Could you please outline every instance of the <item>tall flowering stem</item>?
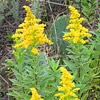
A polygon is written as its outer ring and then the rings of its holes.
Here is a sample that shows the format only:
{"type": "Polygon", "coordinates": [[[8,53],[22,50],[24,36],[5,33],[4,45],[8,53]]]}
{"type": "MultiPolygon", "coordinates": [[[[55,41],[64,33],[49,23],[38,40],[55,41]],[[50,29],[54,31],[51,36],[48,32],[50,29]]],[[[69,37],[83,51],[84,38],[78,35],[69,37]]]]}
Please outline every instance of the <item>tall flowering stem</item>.
{"type": "Polygon", "coordinates": [[[77,49],[78,63],[79,71],[78,69],[79,73],[79,78],[80,76],[80,52],[79,54],[80,50],[80,46],[79,48],[80,44],[84,44],[88,42],[88,40],[83,39],[87,37],[88,38],[92,36],[92,35],[88,33],[88,29],[82,26],[81,24],[84,19],[85,18],[80,18],[80,14],[78,12],[74,7],[70,6],[69,7],[70,11],[71,9],[71,14],[69,23],[70,23],[66,28],[66,29],[70,29],[70,32],[66,34],[64,34],[63,39],[63,40],[67,40],[71,41],[75,44],[76,44],[77,49]]]}
{"type": "MultiPolygon", "coordinates": [[[[12,36],[12,38],[19,39],[19,42],[16,44],[15,44],[14,48],[25,48],[27,51],[27,49],[32,53],[34,62],[34,66],[36,66],[35,59],[36,61],[36,55],[40,53],[39,52],[37,48],[38,45],[40,45],[38,44],[43,45],[44,43],[53,44],[47,37],[44,33],[43,35],[44,29],[44,27],[47,25],[43,24],[39,24],[40,20],[41,21],[40,19],[36,19],[31,10],[30,7],[26,6],[23,6],[27,12],[26,15],[25,19],[23,23],[19,25],[19,29],[17,29],[15,34],[12,36]]],[[[37,86],[37,76],[35,73],[35,78],[36,84],[37,86]]],[[[37,72],[36,67],[34,67],[34,71],[37,72]]],[[[22,65],[20,69],[21,69],[22,72],[22,65]]]]}
{"type": "Polygon", "coordinates": [[[35,69],[34,67],[35,75],[35,82],[36,80],[35,85],[37,85],[37,73],[36,75],[37,70],[35,66],[36,64],[36,60],[35,62],[36,58],[34,54],[33,56],[34,64],[35,69]]]}
{"type": "Polygon", "coordinates": [[[80,53],[79,49],[80,51],[79,47],[79,43],[77,43],[77,50],[78,60],[78,64],[79,70],[78,68],[79,75],[79,79],[80,77],[80,56],[79,51],[80,53]]]}
{"type": "Polygon", "coordinates": [[[58,86],[58,91],[63,91],[60,93],[55,94],[55,96],[59,96],[60,97],[59,100],[79,100],[77,95],[74,93],[80,89],[81,88],[77,88],[73,89],[74,86],[75,88],[75,85],[73,81],[72,83],[72,78],[74,78],[74,76],[73,76],[63,67],[60,68],[60,69],[62,73],[61,80],[62,81],[58,84],[61,84],[61,86],[58,86]]]}

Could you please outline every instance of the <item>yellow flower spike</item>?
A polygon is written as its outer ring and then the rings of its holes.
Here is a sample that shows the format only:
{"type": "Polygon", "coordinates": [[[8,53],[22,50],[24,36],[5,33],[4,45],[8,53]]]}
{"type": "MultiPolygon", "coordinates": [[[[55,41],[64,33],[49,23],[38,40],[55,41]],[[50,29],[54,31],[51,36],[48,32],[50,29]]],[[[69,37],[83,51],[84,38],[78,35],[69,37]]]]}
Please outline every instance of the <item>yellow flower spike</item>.
{"type": "Polygon", "coordinates": [[[33,0],[25,0],[28,1],[35,1],[33,0]]]}
{"type": "Polygon", "coordinates": [[[38,94],[36,89],[34,88],[29,89],[32,91],[32,96],[30,100],[45,100],[42,98],[40,97],[42,96],[38,94]]]}
{"type": "Polygon", "coordinates": [[[39,54],[39,53],[36,46],[39,45],[37,44],[43,45],[44,43],[53,44],[47,37],[44,33],[43,35],[44,29],[44,27],[47,25],[43,24],[39,24],[40,20],[41,21],[40,19],[36,19],[32,12],[31,11],[30,7],[26,6],[23,6],[23,9],[24,7],[26,11],[27,11],[25,19],[23,23],[19,25],[19,28],[21,29],[16,29],[16,33],[11,37],[14,38],[18,38],[20,42],[20,43],[17,44],[13,47],[17,48],[24,47],[26,49],[28,49],[29,45],[30,46],[32,47],[31,52],[34,54],[39,54]]]}
{"type": "Polygon", "coordinates": [[[80,89],[80,88],[71,89],[74,87],[75,87],[75,85],[73,81],[72,83],[72,78],[73,78],[75,77],[71,75],[64,67],[60,67],[61,73],[62,71],[61,82],[58,83],[63,85],[62,86],[58,86],[58,91],[62,91],[65,93],[58,93],[54,95],[61,98],[58,99],[61,100],[66,100],[64,99],[70,100],[81,100],[79,99],[78,99],[76,94],[74,93],[80,89]],[[73,97],[73,99],[70,98],[73,97]],[[68,99],[68,98],[69,98],[70,99],[68,99]]]}
{"type": "Polygon", "coordinates": [[[85,18],[80,18],[79,19],[80,15],[76,9],[74,7],[70,6],[69,7],[70,11],[71,9],[71,14],[69,23],[70,23],[66,28],[66,29],[70,29],[70,32],[65,34],[64,33],[63,40],[68,40],[73,42],[74,43],[80,43],[84,44],[89,41],[82,39],[85,37],[91,37],[92,35],[88,33],[88,29],[82,26],[81,23],[84,19],[85,18]]]}

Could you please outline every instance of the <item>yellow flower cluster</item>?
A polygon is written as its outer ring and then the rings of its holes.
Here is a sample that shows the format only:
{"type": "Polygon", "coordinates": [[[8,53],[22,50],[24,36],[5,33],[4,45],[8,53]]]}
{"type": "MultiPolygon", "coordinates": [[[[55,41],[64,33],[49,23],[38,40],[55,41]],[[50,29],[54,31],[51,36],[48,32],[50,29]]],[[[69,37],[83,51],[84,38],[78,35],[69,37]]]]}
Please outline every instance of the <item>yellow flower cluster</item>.
{"type": "Polygon", "coordinates": [[[28,1],[35,1],[33,0],[25,0],[28,1]]]}
{"type": "Polygon", "coordinates": [[[74,93],[79,90],[79,88],[71,89],[76,86],[75,85],[72,81],[72,77],[73,78],[75,77],[71,75],[64,67],[60,67],[60,69],[62,73],[61,79],[62,81],[58,84],[62,84],[62,86],[58,86],[58,91],[62,91],[65,93],[59,93],[55,94],[55,96],[59,96],[61,98],[58,100],[80,100],[76,97],[78,96],[74,93]]]}
{"type": "Polygon", "coordinates": [[[71,14],[69,23],[70,23],[66,28],[66,29],[70,29],[70,32],[66,34],[64,34],[63,39],[64,40],[74,41],[72,42],[75,43],[80,43],[84,44],[89,41],[87,40],[82,39],[85,37],[91,37],[92,35],[88,33],[88,29],[82,26],[81,23],[84,19],[83,18],[79,18],[80,16],[80,15],[76,9],[74,7],[70,6],[69,7],[70,11],[71,9],[71,14]]]}
{"type": "Polygon", "coordinates": [[[20,42],[21,43],[16,44],[14,47],[16,48],[23,47],[27,49],[30,45],[33,47],[31,51],[35,54],[39,54],[38,50],[37,49],[37,45],[39,44],[43,45],[44,43],[53,44],[47,37],[47,36],[43,34],[44,30],[44,27],[47,25],[43,24],[37,24],[41,21],[40,19],[36,19],[34,15],[32,13],[30,7],[26,6],[24,6],[24,7],[27,12],[25,19],[23,23],[19,25],[20,29],[17,29],[16,32],[12,37],[13,38],[19,38],[20,42]]]}
{"type": "Polygon", "coordinates": [[[38,94],[36,89],[34,88],[29,89],[32,91],[32,96],[30,100],[45,100],[40,97],[42,96],[38,94]]]}

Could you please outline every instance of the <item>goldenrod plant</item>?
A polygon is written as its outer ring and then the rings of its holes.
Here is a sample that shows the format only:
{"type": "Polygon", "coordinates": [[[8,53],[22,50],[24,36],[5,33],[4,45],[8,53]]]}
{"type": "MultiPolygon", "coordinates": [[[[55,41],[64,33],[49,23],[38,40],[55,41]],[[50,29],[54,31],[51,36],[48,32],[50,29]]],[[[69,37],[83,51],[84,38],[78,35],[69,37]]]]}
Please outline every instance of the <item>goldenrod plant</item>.
{"type": "Polygon", "coordinates": [[[92,35],[88,33],[88,29],[82,26],[81,24],[84,19],[82,18],[80,18],[80,14],[78,12],[74,7],[70,6],[69,7],[70,11],[71,9],[71,14],[69,23],[71,23],[65,28],[67,29],[71,29],[69,30],[71,31],[66,34],[64,34],[63,39],[66,40],[72,41],[74,43],[80,43],[84,44],[89,41],[87,40],[82,39],[85,37],[91,37],[92,35]]]}
{"type": "Polygon", "coordinates": [[[69,7],[70,11],[71,9],[71,14],[69,23],[71,23],[65,28],[70,29],[70,32],[65,33],[63,37],[64,40],[68,40],[67,41],[69,44],[66,49],[68,51],[67,58],[68,59],[64,59],[64,62],[69,68],[73,74],[75,78],[74,79],[76,83],[76,87],[79,87],[80,88],[79,93],[78,95],[81,100],[83,100],[87,98],[89,98],[89,90],[90,92],[92,88],[95,87],[96,84],[90,84],[98,77],[100,76],[96,73],[93,72],[97,69],[97,66],[91,66],[91,64],[93,60],[92,56],[92,52],[94,48],[91,44],[89,40],[91,40],[92,36],[93,35],[89,33],[87,28],[83,27],[81,23],[84,19],[82,18],[80,18],[80,14],[78,12],[74,7],[70,6],[69,7]],[[68,60],[69,59],[71,60],[68,60]]]}
{"type": "Polygon", "coordinates": [[[62,71],[61,81],[58,83],[62,85],[60,86],[58,86],[58,90],[60,93],[55,94],[55,96],[59,96],[60,97],[59,100],[81,100],[77,98],[79,97],[74,93],[79,90],[79,88],[75,88],[75,84],[76,83],[72,82],[72,78],[74,78],[74,76],[73,76],[68,72],[66,68],[62,67],[60,67],[61,73],[62,71]],[[74,88],[74,89],[73,90],[73,88],[74,88]],[[60,92],[61,91],[63,92],[60,92]]]}
{"type": "Polygon", "coordinates": [[[19,38],[20,42],[21,43],[19,43],[14,46],[15,48],[22,47],[26,48],[27,50],[28,46],[31,50],[32,53],[35,54],[39,54],[38,50],[36,49],[39,44],[43,45],[44,43],[53,44],[47,37],[44,33],[43,35],[44,29],[44,27],[47,25],[43,24],[37,24],[41,21],[40,19],[36,19],[32,12],[31,13],[31,9],[27,6],[24,6],[25,10],[26,8],[27,13],[25,19],[23,23],[19,25],[20,29],[17,29],[16,32],[12,37],[13,38],[19,38]],[[32,47],[31,49],[30,46],[32,47]]]}
{"type": "MultiPolygon", "coordinates": [[[[15,67],[11,68],[12,72],[13,71],[16,78],[17,79],[10,79],[14,86],[11,88],[9,89],[13,91],[8,93],[8,95],[14,96],[17,100],[24,99],[22,100],[27,100],[31,99],[31,97],[30,92],[31,94],[30,88],[34,87],[41,95],[42,93],[42,97],[48,100],[56,98],[54,95],[56,93],[57,87],[54,85],[57,85],[59,83],[60,79],[60,72],[58,69],[60,60],[58,60],[57,64],[53,61],[49,60],[50,63],[54,63],[56,65],[51,64],[49,65],[47,55],[46,57],[46,53],[43,52],[41,53],[40,54],[37,48],[38,45],[42,45],[45,43],[47,43],[52,44],[52,43],[47,37],[44,33],[43,35],[45,24],[40,24],[38,23],[42,20],[38,19],[36,19],[34,15],[32,13],[30,7],[26,6],[23,7],[27,10],[25,11],[27,11],[25,19],[23,23],[19,25],[19,29],[16,29],[16,31],[12,38],[15,38],[15,43],[16,43],[13,47],[16,49],[12,51],[15,58],[15,62],[11,61],[7,61],[11,63],[9,64],[15,67]],[[53,69],[49,69],[49,66],[52,68],[53,69]]],[[[32,90],[34,90],[33,88],[32,90]]],[[[35,98],[34,100],[36,100],[35,98]]]]}
{"type": "MultiPolygon", "coordinates": [[[[12,96],[17,100],[86,100],[91,98],[91,93],[97,90],[100,86],[98,85],[100,80],[99,81],[100,73],[100,56],[99,58],[100,52],[99,53],[100,47],[100,36],[99,34],[100,30],[99,28],[97,32],[89,32],[87,28],[83,27],[81,23],[84,21],[84,18],[81,18],[81,16],[78,12],[73,6],[69,6],[71,13],[69,24],[66,28],[67,33],[66,31],[65,33],[64,31],[63,40],[67,42],[66,54],[66,58],[63,60],[65,64],[66,65],[60,65],[60,59],[56,60],[48,58],[46,53],[41,51],[38,47],[40,45],[45,45],[43,44],[47,43],[50,45],[54,43],[46,37],[44,30],[46,25],[42,23],[40,19],[37,19],[37,16],[33,14],[30,7],[28,6],[23,6],[24,9],[25,7],[26,12],[26,16],[24,22],[17,27],[19,27],[13,35],[12,37],[15,42],[15,46],[11,46],[15,49],[13,50],[13,54],[15,58],[14,60],[6,60],[11,67],[10,68],[12,71],[15,77],[14,79],[9,79],[12,83],[13,86],[8,89],[12,91],[7,94],[11,96],[12,96]],[[94,38],[92,35],[93,33],[95,36],[94,38]]],[[[99,93],[97,92],[96,91],[91,100],[94,98],[94,99],[99,98],[99,93]]],[[[97,27],[100,27],[99,23],[97,27]]],[[[25,1],[29,1],[31,0],[27,0],[25,1]]]]}

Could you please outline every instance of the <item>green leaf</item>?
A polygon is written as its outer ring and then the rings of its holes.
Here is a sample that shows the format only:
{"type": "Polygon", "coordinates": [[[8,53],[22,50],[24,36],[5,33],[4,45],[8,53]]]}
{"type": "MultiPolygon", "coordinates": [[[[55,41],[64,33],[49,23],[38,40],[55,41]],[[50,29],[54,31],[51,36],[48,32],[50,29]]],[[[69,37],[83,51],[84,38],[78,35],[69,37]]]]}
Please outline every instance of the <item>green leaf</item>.
{"type": "Polygon", "coordinates": [[[89,93],[87,92],[85,93],[84,94],[81,99],[81,100],[85,100],[88,96],[89,93]]]}
{"type": "Polygon", "coordinates": [[[75,0],[76,2],[80,2],[80,0],[75,0]]]}
{"type": "Polygon", "coordinates": [[[75,64],[70,61],[66,60],[63,60],[66,65],[67,66],[71,69],[69,70],[72,70],[73,74],[75,72],[77,68],[76,68],[75,64]]]}
{"type": "Polygon", "coordinates": [[[51,93],[53,94],[47,96],[46,98],[45,96],[45,100],[56,100],[53,98],[57,98],[53,95],[55,95],[55,93],[51,93]]]}
{"type": "Polygon", "coordinates": [[[69,21],[69,16],[64,15],[59,17],[58,17],[52,25],[50,29],[50,35],[51,39],[54,44],[53,45],[54,51],[58,52],[57,51],[58,47],[57,49],[57,44],[58,44],[60,52],[60,54],[65,53],[66,53],[66,49],[65,51],[66,47],[66,43],[63,39],[63,37],[64,33],[62,32],[67,31],[68,33],[68,30],[66,30],[66,26],[68,25],[69,21]]]}

